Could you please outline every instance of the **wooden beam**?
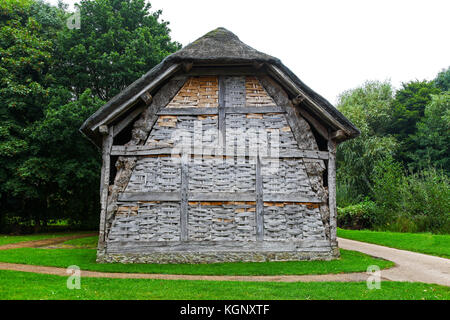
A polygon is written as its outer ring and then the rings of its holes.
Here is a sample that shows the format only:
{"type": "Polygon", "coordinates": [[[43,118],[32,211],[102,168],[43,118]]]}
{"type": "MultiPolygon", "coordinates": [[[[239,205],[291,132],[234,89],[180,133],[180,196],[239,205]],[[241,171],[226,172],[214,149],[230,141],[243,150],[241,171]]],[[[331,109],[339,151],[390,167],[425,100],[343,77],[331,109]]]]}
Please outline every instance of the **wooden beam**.
{"type": "Polygon", "coordinates": [[[292,80],[292,79],[283,72],[277,67],[271,64],[268,67],[269,72],[277,79],[282,83],[296,96],[302,95],[307,103],[319,114],[324,118],[331,124],[338,128],[347,132],[347,130],[331,115],[322,107],[313,100],[299,88],[297,86],[292,80]]]}
{"type": "Polygon", "coordinates": [[[272,194],[264,194],[263,198],[264,202],[282,202],[303,203],[318,203],[316,204],[322,203],[322,200],[318,198],[307,196],[303,196],[296,194],[295,194],[270,193],[272,194]]]}
{"type": "Polygon", "coordinates": [[[242,193],[224,192],[212,193],[214,192],[208,193],[201,193],[195,192],[197,193],[189,193],[189,201],[191,201],[218,202],[240,201],[253,202],[256,200],[256,193],[242,193]]]}
{"type": "Polygon", "coordinates": [[[114,137],[115,137],[121,132],[138,116],[143,112],[145,111],[146,107],[147,106],[140,106],[134,110],[128,115],[120,122],[116,125],[114,127],[114,137]]]}
{"type": "Polygon", "coordinates": [[[152,100],[152,95],[147,91],[145,92],[140,96],[141,100],[145,103],[146,106],[150,105],[150,104],[152,100]]]}
{"type": "Polygon", "coordinates": [[[226,121],[225,100],[225,92],[226,94],[225,80],[223,76],[219,76],[219,102],[218,129],[221,137],[221,141],[223,148],[224,151],[226,147],[226,121]]]}
{"type": "MultiPolygon", "coordinates": [[[[113,146],[112,148],[111,155],[116,156],[141,156],[164,155],[171,155],[174,149],[166,144],[158,146],[113,146]]],[[[258,154],[248,154],[248,150],[243,148],[234,149],[235,153],[220,152],[223,150],[218,150],[215,148],[210,148],[204,147],[201,149],[195,149],[190,151],[188,155],[198,156],[207,155],[207,156],[214,155],[229,157],[233,157],[238,155],[242,155],[245,157],[256,157],[258,154]]],[[[297,158],[316,159],[327,160],[329,157],[329,153],[325,151],[307,150],[299,150],[297,151],[287,151],[285,152],[281,151],[277,157],[282,158],[297,158]]],[[[262,156],[262,158],[267,159],[274,158],[274,156],[262,156]]]]}
{"type": "Polygon", "coordinates": [[[186,73],[190,72],[194,64],[192,63],[194,62],[185,62],[182,64],[183,70],[186,73]]]}
{"type": "Polygon", "coordinates": [[[167,108],[161,109],[158,113],[158,115],[176,115],[174,116],[183,115],[217,115],[218,113],[219,108],[202,108],[191,107],[187,108],[167,108]]]}
{"type": "Polygon", "coordinates": [[[103,136],[102,151],[102,168],[101,172],[100,193],[100,200],[101,210],[100,214],[99,237],[99,248],[100,250],[104,249],[105,242],[106,222],[106,216],[110,178],[110,160],[111,150],[113,142],[113,135],[114,137],[113,127],[108,128],[108,134],[103,136]]]}
{"type": "Polygon", "coordinates": [[[301,103],[306,99],[306,97],[302,95],[298,95],[296,98],[292,99],[292,104],[295,106],[299,105],[301,103]]]}
{"type": "Polygon", "coordinates": [[[339,131],[332,132],[330,138],[333,140],[337,142],[339,142],[346,139],[347,136],[343,130],[337,130],[339,131]]]}
{"type": "Polygon", "coordinates": [[[300,106],[296,107],[296,108],[300,114],[315,130],[326,140],[330,139],[329,138],[328,130],[317,120],[311,115],[305,109],[300,106]]]}
{"type": "Polygon", "coordinates": [[[132,192],[130,193],[121,193],[119,196],[118,201],[126,202],[147,201],[163,201],[172,202],[181,201],[181,192],[132,192]]]}
{"type": "Polygon", "coordinates": [[[274,106],[249,107],[229,107],[225,108],[225,113],[228,114],[256,114],[277,113],[285,113],[285,112],[284,108],[280,107],[274,105],[274,106]]]}
{"type": "Polygon", "coordinates": [[[336,193],[336,144],[331,138],[328,142],[329,159],[328,162],[328,185],[329,201],[330,221],[329,226],[330,224],[330,240],[332,244],[336,243],[337,221],[336,193]]]}
{"type": "Polygon", "coordinates": [[[179,70],[181,64],[173,64],[146,86],[139,92],[125,102],[119,106],[101,121],[92,127],[91,130],[94,131],[102,125],[108,124],[120,116],[130,108],[133,105],[137,103],[138,99],[146,92],[152,92],[161,82],[165,80],[179,70]]]}
{"type": "Polygon", "coordinates": [[[183,162],[181,166],[181,203],[180,205],[181,209],[180,214],[180,241],[188,241],[188,213],[189,207],[188,203],[189,179],[188,169],[189,170],[187,163],[183,162]]]}
{"type": "Polygon", "coordinates": [[[261,162],[259,157],[257,157],[256,172],[256,229],[256,239],[260,242],[264,241],[264,210],[263,189],[263,181],[261,169],[261,162]]]}

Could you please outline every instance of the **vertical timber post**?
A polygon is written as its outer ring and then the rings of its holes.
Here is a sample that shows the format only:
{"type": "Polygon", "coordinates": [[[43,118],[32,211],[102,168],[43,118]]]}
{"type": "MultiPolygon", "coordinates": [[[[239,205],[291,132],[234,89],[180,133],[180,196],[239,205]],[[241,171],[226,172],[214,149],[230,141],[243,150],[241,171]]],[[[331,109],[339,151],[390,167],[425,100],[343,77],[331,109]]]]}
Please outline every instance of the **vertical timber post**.
{"type": "Polygon", "coordinates": [[[329,154],[328,167],[328,187],[329,199],[330,221],[330,239],[332,247],[337,245],[336,239],[337,239],[336,231],[337,233],[337,219],[336,196],[336,142],[330,138],[328,141],[328,150],[329,154]]]}
{"type": "Polygon", "coordinates": [[[223,150],[222,152],[225,152],[226,144],[226,123],[225,102],[225,93],[226,93],[224,77],[223,76],[219,76],[219,88],[218,119],[218,129],[220,134],[222,138],[223,150]]]}
{"type": "Polygon", "coordinates": [[[258,154],[256,161],[256,218],[256,241],[264,241],[264,219],[263,212],[264,208],[263,197],[263,186],[261,170],[261,160],[258,154]]]}
{"type": "Polygon", "coordinates": [[[99,236],[99,249],[104,249],[105,242],[106,224],[106,213],[107,209],[108,195],[110,179],[110,174],[111,150],[113,142],[113,125],[109,128],[106,126],[101,126],[99,129],[103,135],[102,150],[102,169],[101,173],[100,194],[101,213],[100,217],[99,236]]]}
{"type": "Polygon", "coordinates": [[[190,154],[186,158],[182,157],[181,160],[181,197],[180,210],[181,208],[180,217],[180,241],[188,241],[188,205],[189,207],[188,198],[188,188],[189,190],[188,181],[188,162],[190,158],[190,154]]]}

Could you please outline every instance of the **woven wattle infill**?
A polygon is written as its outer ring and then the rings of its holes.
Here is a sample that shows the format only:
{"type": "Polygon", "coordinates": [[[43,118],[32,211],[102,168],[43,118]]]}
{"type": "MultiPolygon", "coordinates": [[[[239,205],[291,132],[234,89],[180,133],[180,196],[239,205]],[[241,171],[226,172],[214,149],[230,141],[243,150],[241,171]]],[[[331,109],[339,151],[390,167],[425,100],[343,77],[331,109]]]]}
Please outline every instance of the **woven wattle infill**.
{"type": "Polygon", "coordinates": [[[256,77],[246,77],[245,87],[246,89],[246,105],[254,107],[260,106],[277,105],[274,101],[268,94],[262,86],[259,81],[256,77]]]}
{"type": "Polygon", "coordinates": [[[191,77],[177,94],[167,106],[166,108],[185,108],[189,107],[208,108],[218,107],[218,77],[214,76],[210,77],[191,77]]]}
{"type": "Polygon", "coordinates": [[[180,204],[177,202],[158,202],[144,202],[135,204],[125,203],[119,203],[119,209],[113,223],[109,234],[108,241],[180,241],[180,204]]]}
{"type": "Polygon", "coordinates": [[[196,241],[252,241],[256,240],[255,236],[256,232],[255,222],[256,202],[189,202],[189,219],[188,226],[189,240],[196,241]]]}

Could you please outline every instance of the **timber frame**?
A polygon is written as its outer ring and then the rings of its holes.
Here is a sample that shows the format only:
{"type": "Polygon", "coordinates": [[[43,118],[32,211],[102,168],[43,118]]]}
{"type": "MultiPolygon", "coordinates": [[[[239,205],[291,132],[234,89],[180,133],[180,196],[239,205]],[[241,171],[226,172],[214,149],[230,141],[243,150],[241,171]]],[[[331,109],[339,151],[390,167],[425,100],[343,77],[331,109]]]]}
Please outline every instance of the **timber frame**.
{"type": "MultiPolygon", "coordinates": [[[[249,261],[319,259],[330,259],[338,256],[336,235],[336,148],[338,144],[359,135],[359,130],[327,101],[304,84],[286,67],[277,59],[259,52],[240,42],[238,38],[226,29],[220,28],[210,33],[166,59],[115,97],[88,119],[79,130],[102,150],[102,166],[100,190],[100,200],[101,204],[98,260],[102,262],[136,262],[147,263],[249,261]],[[294,138],[298,142],[305,138],[305,127],[310,128],[318,147],[293,150],[282,150],[278,156],[281,160],[302,159],[317,172],[324,163],[327,190],[320,198],[302,195],[263,192],[262,162],[272,159],[270,155],[258,156],[254,159],[256,173],[254,192],[193,192],[189,186],[189,167],[183,162],[180,168],[180,189],[172,192],[147,191],[139,192],[126,192],[127,186],[140,158],[169,156],[172,150],[170,144],[147,145],[146,141],[153,127],[161,117],[217,117],[217,125],[226,145],[227,116],[249,115],[283,115],[286,119],[294,138]],[[170,242],[147,241],[136,250],[136,241],[108,242],[108,235],[118,209],[117,203],[160,202],[179,204],[179,240],[170,242]],[[189,241],[189,209],[194,204],[203,202],[220,203],[242,203],[254,208],[255,230],[255,241],[236,243],[224,241],[189,241]],[[273,203],[298,204],[321,210],[327,237],[314,240],[300,240],[284,242],[265,240],[265,207],[273,203]],[[165,108],[191,77],[218,76],[218,107],[202,108],[187,107],[175,108],[165,108]],[[255,77],[275,103],[263,106],[225,107],[225,77],[255,77]]],[[[198,150],[194,149],[186,155],[190,158],[211,153],[225,158],[233,156],[224,148],[218,151],[205,148],[198,150]]],[[[236,153],[248,159],[253,158],[244,147],[236,153]]]]}

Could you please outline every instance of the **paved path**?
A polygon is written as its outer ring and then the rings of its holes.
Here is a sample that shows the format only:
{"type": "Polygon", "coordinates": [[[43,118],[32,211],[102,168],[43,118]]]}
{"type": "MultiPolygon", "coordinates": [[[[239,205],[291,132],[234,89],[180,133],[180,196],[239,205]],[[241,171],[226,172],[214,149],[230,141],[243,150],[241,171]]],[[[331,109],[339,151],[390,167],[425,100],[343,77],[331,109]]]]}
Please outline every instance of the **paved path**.
{"type": "Polygon", "coordinates": [[[339,238],[338,240],[340,248],[344,249],[358,251],[376,257],[392,261],[396,264],[396,267],[381,271],[381,275],[383,279],[394,281],[421,282],[450,286],[450,259],[442,258],[424,254],[372,244],[351,240],[339,238]]]}
{"type": "MultiPolygon", "coordinates": [[[[450,286],[450,260],[418,253],[390,248],[382,246],[338,238],[339,246],[344,249],[358,251],[377,257],[396,262],[396,267],[381,271],[382,280],[419,282],[432,283],[450,286]]],[[[295,275],[273,276],[211,276],[189,275],[148,274],[132,273],[118,273],[87,271],[81,271],[81,277],[129,279],[185,280],[220,281],[241,281],[264,282],[343,282],[366,281],[369,276],[365,273],[352,273],[317,275],[295,275]]],[[[66,268],[49,267],[7,263],[0,262],[0,270],[8,270],[64,276],[68,276],[66,268]]],[[[90,236],[91,234],[81,235],[25,242],[3,246],[0,249],[10,249],[20,247],[32,247],[45,246],[66,241],[71,239],[90,236]]]]}

